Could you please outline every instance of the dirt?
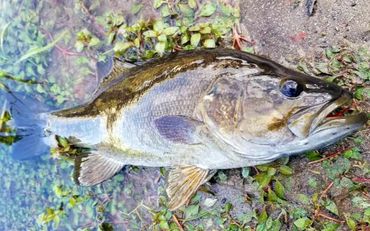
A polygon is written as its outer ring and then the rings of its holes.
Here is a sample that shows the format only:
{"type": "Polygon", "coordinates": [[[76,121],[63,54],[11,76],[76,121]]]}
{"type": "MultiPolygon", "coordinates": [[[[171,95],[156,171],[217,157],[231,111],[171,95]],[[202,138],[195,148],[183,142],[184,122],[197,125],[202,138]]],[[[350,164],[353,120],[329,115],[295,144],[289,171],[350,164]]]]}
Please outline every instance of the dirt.
{"type": "Polygon", "coordinates": [[[241,29],[243,33],[248,34],[251,39],[255,41],[258,54],[264,55],[281,62],[292,57],[314,56],[323,51],[326,47],[346,43],[351,43],[370,46],[370,1],[366,0],[352,0],[348,1],[328,0],[323,1],[319,0],[315,2],[313,14],[310,17],[307,13],[306,1],[298,0],[271,1],[267,0],[254,1],[253,0],[248,0],[240,2],[241,14],[241,29]]]}

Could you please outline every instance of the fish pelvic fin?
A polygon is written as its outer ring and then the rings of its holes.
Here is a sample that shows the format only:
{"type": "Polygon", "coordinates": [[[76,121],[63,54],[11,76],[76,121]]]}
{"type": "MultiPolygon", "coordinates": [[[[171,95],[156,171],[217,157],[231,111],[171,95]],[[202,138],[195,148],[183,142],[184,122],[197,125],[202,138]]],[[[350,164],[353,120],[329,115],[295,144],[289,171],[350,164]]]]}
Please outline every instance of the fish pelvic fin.
{"type": "Polygon", "coordinates": [[[124,164],[118,162],[106,155],[103,155],[97,151],[93,151],[89,154],[80,156],[75,158],[75,164],[74,179],[77,184],[84,186],[91,186],[96,185],[112,177],[124,167],[124,164]]]}
{"type": "Polygon", "coordinates": [[[168,186],[166,190],[168,196],[170,200],[168,207],[172,212],[188,202],[192,195],[197,191],[199,187],[210,179],[215,173],[215,171],[204,169],[194,166],[180,166],[175,168],[174,168],[169,171],[168,180],[168,186]]]}

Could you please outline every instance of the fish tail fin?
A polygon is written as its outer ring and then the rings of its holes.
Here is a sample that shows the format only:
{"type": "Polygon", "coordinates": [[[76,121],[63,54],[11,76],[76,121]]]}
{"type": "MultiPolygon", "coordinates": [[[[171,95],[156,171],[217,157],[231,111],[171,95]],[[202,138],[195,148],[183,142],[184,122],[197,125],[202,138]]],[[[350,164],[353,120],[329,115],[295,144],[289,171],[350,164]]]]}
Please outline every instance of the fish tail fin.
{"type": "Polygon", "coordinates": [[[46,123],[45,117],[42,112],[44,111],[45,107],[41,101],[32,96],[14,92],[8,91],[0,93],[5,97],[5,102],[2,108],[3,112],[1,112],[2,116],[6,110],[9,110],[12,118],[11,125],[15,130],[15,136],[14,143],[10,144],[12,148],[11,155],[14,159],[22,160],[29,159],[48,153],[50,148],[45,142],[48,135],[44,133],[44,130],[46,123]]]}

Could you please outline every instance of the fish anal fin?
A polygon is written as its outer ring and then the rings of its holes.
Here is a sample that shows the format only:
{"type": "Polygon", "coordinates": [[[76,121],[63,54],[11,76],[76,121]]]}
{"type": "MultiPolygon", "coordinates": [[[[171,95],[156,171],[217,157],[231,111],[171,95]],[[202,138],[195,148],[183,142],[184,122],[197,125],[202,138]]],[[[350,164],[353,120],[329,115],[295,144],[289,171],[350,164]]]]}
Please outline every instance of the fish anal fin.
{"type": "Polygon", "coordinates": [[[79,184],[83,186],[92,186],[100,183],[112,177],[123,168],[124,164],[118,162],[109,157],[110,156],[103,155],[93,150],[92,153],[75,159],[75,170],[74,175],[75,181],[79,184]]]}
{"type": "Polygon", "coordinates": [[[180,166],[175,168],[174,168],[169,171],[168,180],[168,186],[166,190],[168,196],[170,200],[168,206],[171,211],[175,210],[187,203],[187,202],[191,197],[198,189],[201,185],[208,181],[210,177],[215,173],[207,169],[203,169],[195,166],[180,166]]]}

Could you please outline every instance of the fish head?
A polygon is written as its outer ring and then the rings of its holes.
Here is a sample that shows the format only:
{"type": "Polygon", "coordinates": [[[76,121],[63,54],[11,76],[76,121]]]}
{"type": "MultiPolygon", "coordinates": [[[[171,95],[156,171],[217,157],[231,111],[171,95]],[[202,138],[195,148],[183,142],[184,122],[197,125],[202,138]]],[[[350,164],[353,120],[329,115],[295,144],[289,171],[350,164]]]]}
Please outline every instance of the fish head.
{"type": "Polygon", "coordinates": [[[214,137],[241,154],[250,152],[249,148],[254,146],[254,150],[267,148],[277,153],[293,154],[322,147],[333,143],[339,139],[361,128],[367,121],[366,113],[352,114],[354,115],[327,118],[327,116],[339,107],[349,104],[352,100],[352,96],[349,92],[334,84],[293,71],[286,75],[268,74],[251,75],[247,76],[240,75],[220,77],[213,82],[199,104],[197,112],[198,117],[208,126],[208,130],[214,137]]]}

